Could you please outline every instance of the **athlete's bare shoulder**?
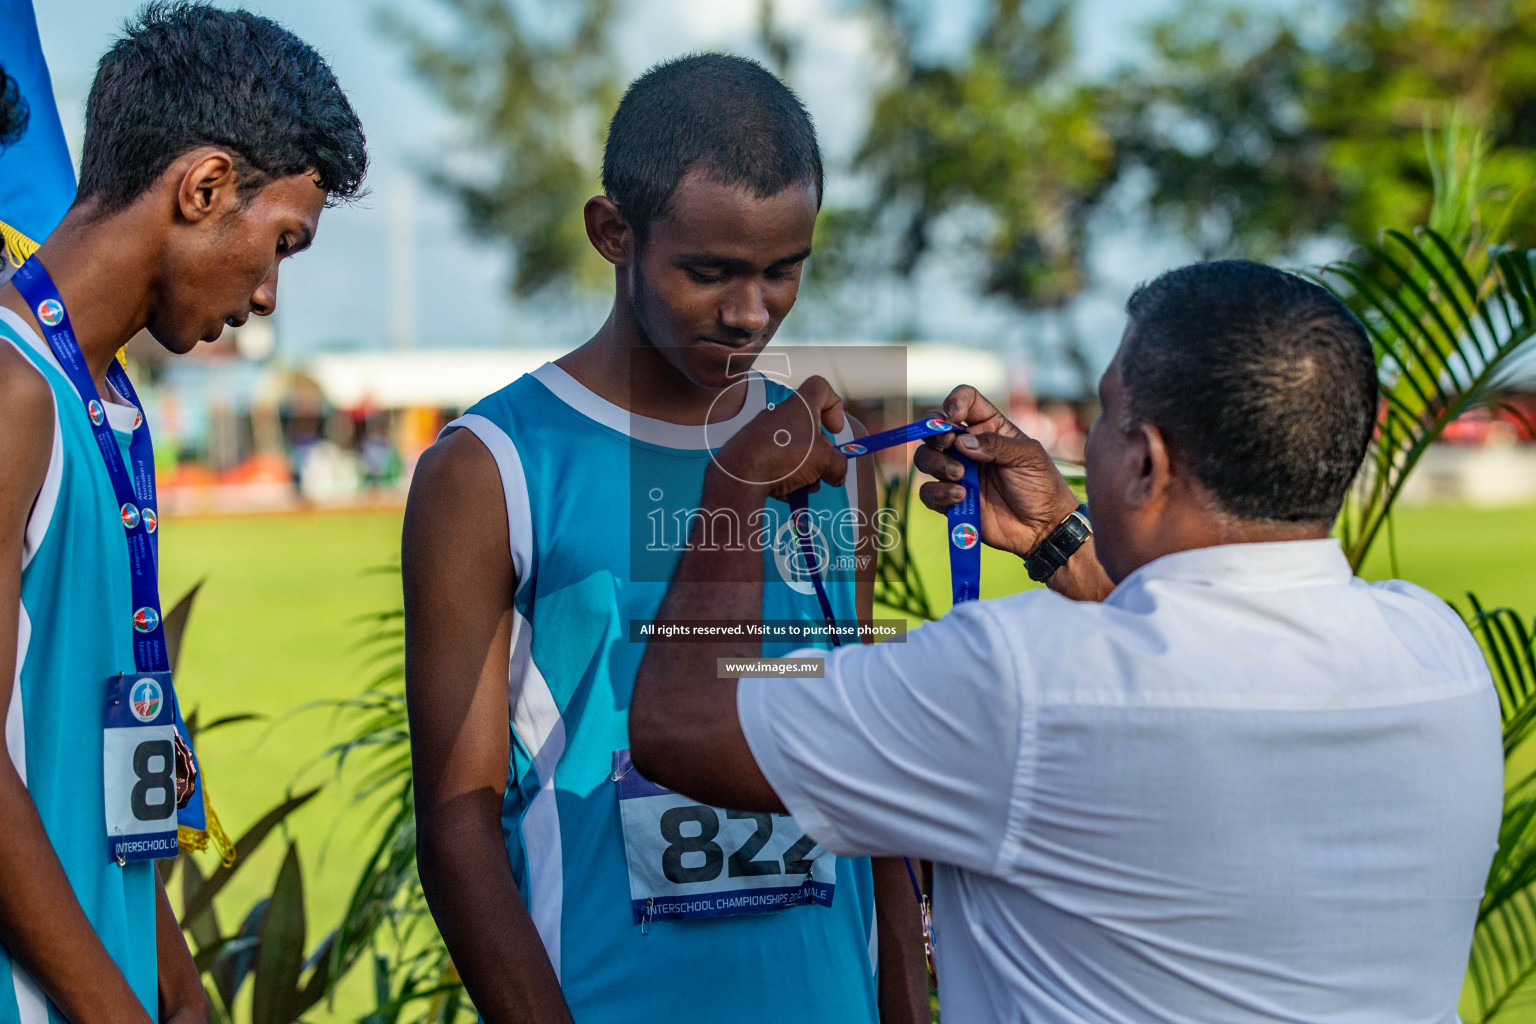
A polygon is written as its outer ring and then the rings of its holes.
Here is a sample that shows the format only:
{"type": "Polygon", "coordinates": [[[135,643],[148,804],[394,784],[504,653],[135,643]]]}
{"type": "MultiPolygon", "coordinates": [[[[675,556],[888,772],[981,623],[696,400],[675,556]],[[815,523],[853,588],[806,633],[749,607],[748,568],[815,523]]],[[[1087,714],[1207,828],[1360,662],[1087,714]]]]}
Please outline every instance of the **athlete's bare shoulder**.
{"type": "Polygon", "coordinates": [[[413,476],[407,506],[404,534],[405,557],[409,560],[413,551],[440,551],[444,548],[460,552],[479,552],[483,558],[506,554],[510,566],[508,527],[500,474],[494,456],[469,428],[461,428],[443,437],[422,454],[413,476]]]}
{"type": "Polygon", "coordinates": [[[54,408],[52,389],[36,366],[7,340],[0,337],[0,407],[6,411],[0,418],[0,430],[6,437],[5,451],[16,453],[15,443],[26,447],[28,440],[40,445],[45,452],[51,449],[54,408]]]}
{"type": "Polygon", "coordinates": [[[496,509],[502,507],[500,474],[493,455],[469,428],[460,428],[441,438],[426,450],[419,459],[412,481],[410,500],[454,507],[483,498],[492,500],[496,509]]]}
{"type": "Polygon", "coordinates": [[[7,468],[0,476],[0,499],[7,515],[28,511],[45,478],[53,444],[54,404],[52,390],[39,370],[7,340],[0,338],[0,409],[6,410],[0,418],[0,456],[7,468]]]}

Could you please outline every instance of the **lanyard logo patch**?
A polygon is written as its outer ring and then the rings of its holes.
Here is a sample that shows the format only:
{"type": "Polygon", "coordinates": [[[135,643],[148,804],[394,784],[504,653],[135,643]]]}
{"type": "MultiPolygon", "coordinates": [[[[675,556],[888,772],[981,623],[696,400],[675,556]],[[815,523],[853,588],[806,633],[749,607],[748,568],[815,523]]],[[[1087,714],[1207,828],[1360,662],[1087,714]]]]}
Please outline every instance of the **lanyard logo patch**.
{"type": "Polygon", "coordinates": [[[121,519],[125,529],[131,530],[137,527],[141,519],[141,514],[139,509],[131,503],[126,503],[121,506],[120,513],[121,519]]]}
{"type": "Polygon", "coordinates": [[[64,308],[60,302],[54,299],[46,299],[38,305],[36,310],[39,320],[47,326],[56,326],[62,321],[64,314],[64,308]]]}
{"type": "Polygon", "coordinates": [[[929,429],[938,432],[942,432],[951,429],[952,425],[946,421],[941,419],[930,419],[925,422],[925,426],[929,429]]]}
{"type": "Polygon", "coordinates": [[[138,609],[133,616],[133,625],[136,630],[142,633],[152,632],[160,623],[159,615],[154,609],[146,606],[138,609]]]}
{"type": "Polygon", "coordinates": [[[854,457],[867,454],[868,449],[862,445],[855,442],[849,442],[839,446],[838,450],[845,455],[850,457],[854,457]]]}
{"type": "Polygon", "coordinates": [[[975,527],[968,523],[962,523],[954,527],[951,533],[951,538],[954,545],[963,550],[967,550],[975,546],[979,538],[978,532],[975,527]]]}
{"type": "Polygon", "coordinates": [[[147,507],[142,510],[141,516],[147,532],[151,534],[155,533],[157,528],[157,517],[153,509],[147,507]]]}
{"type": "Polygon", "coordinates": [[[161,686],[154,679],[145,677],[138,680],[134,685],[130,693],[129,707],[131,712],[139,721],[148,723],[156,719],[160,714],[163,701],[163,692],[161,686]]]}
{"type": "Polygon", "coordinates": [[[105,419],[105,412],[100,400],[92,399],[88,404],[87,408],[89,417],[93,425],[98,426],[102,425],[105,419]]]}

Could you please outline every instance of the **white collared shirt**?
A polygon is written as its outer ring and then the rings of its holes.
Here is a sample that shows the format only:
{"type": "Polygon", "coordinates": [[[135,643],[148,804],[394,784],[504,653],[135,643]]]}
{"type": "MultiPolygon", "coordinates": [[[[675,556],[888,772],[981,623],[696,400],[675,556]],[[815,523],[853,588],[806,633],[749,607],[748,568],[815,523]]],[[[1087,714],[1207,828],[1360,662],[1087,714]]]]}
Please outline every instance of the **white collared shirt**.
{"type": "Polygon", "coordinates": [[[742,679],[737,705],[746,739],[766,778],[807,831],[839,855],[907,855],[937,861],[934,903],[940,1001],[948,1023],[1257,1022],[1454,1023],[1476,914],[1499,829],[1503,770],[1498,702],[1478,647],[1462,622],[1441,600],[1406,582],[1367,584],[1353,577],[1336,541],[1322,540],[1205,548],[1163,557],[1130,575],[1104,603],[1076,603],[1043,590],[965,605],[898,644],[841,648],[828,659],[826,679],[742,679]]]}

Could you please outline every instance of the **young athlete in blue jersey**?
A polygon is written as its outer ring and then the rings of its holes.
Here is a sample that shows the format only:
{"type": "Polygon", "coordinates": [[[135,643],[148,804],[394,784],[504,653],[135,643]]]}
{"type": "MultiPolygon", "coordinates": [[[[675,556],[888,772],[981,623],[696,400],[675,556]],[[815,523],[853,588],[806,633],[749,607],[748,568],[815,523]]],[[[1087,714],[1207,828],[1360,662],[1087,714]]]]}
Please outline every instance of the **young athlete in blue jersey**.
{"type": "MultiPolygon", "coordinates": [[[[627,706],[647,634],[689,531],[714,530],[717,541],[746,544],[734,525],[693,518],[708,465],[761,411],[804,399],[751,367],[794,304],[821,199],[822,169],[813,127],[799,100],[763,67],[742,58],[703,54],[657,66],[630,86],[611,123],[603,165],[604,192],[584,208],[589,240],[616,269],[612,314],[588,343],[479,402],[421,459],[412,488],[404,535],[407,667],[421,878],[436,920],[482,1019],[492,1022],[662,1023],[695,1020],[913,1024],[928,1017],[919,910],[903,864],[831,857],[789,817],[707,807],[653,787],[628,765],[627,706]]],[[[774,502],[761,603],[765,620],[823,621],[813,589],[780,566],[772,539],[793,539],[782,502],[774,502]]],[[[873,511],[873,479],[820,488],[811,501],[819,522],[873,511]]],[[[872,574],[828,586],[839,621],[871,615],[872,574]]],[[[764,643],[770,657],[798,645],[764,643]]]]}
{"type": "MultiPolygon", "coordinates": [[[[117,353],[142,328],[172,353],[184,353],[250,316],[273,313],[280,261],[310,244],[325,204],[357,193],[367,163],[361,126],[327,65],[311,48],[268,19],[198,4],[150,4],[102,59],[88,102],[79,191],[72,208],[21,273],[50,279],[58,296],[30,302],[10,283],[0,293],[0,606],[0,708],[6,752],[0,770],[0,1023],[206,1021],[209,1011],[200,981],[151,860],[113,859],[108,844],[109,791],[125,782],[147,806],[166,798],[115,772],[104,721],[110,679],[138,673],[135,639],[153,626],[135,606],[128,537],[156,528],[151,509],[120,507],[104,453],[114,437],[124,461],[138,466],[145,424],[139,410],[107,381],[117,353]],[[58,355],[61,323],[74,328],[63,365],[58,355]],[[65,374],[84,363],[82,391],[65,374]]],[[[131,701],[141,721],[158,713],[164,693],[153,688],[131,701]]],[[[148,755],[138,765],[143,780],[160,770],[148,755]]]]}

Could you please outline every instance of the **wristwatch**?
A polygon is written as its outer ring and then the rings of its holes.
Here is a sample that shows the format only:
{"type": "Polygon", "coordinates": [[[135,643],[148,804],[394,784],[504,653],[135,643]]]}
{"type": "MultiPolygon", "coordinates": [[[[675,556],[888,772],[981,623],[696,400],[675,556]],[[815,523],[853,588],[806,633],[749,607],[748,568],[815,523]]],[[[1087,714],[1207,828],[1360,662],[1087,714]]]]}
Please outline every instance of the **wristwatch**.
{"type": "Polygon", "coordinates": [[[1035,552],[1023,560],[1030,579],[1043,584],[1060,568],[1065,565],[1070,558],[1092,534],[1088,504],[1079,505],[1040,545],[1035,552]]]}

